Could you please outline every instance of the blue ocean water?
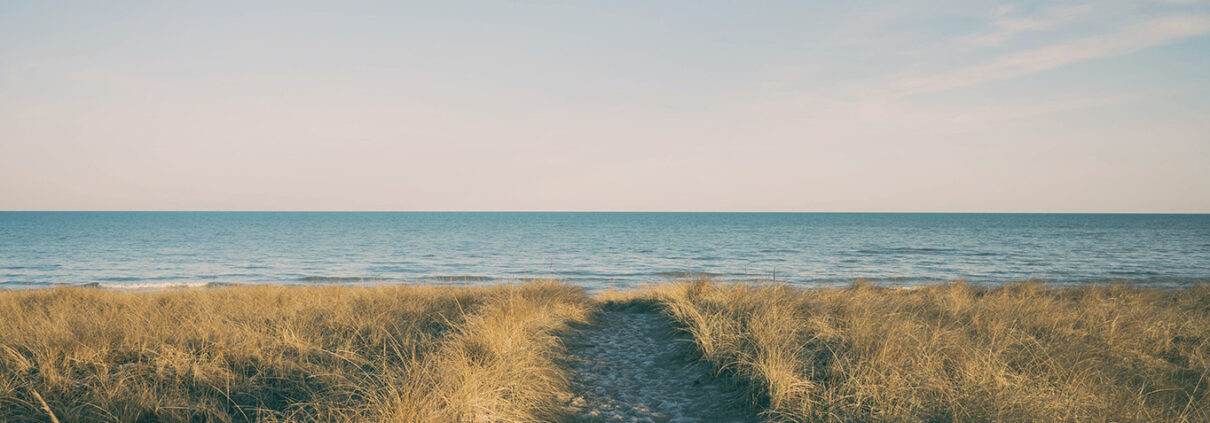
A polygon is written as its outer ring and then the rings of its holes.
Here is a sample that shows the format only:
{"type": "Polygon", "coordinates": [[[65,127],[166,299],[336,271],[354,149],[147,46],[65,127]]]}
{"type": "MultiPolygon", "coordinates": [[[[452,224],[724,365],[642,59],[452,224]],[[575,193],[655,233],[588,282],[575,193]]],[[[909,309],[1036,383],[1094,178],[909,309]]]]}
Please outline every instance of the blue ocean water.
{"type": "Polygon", "coordinates": [[[803,285],[844,285],[859,277],[878,284],[907,285],[962,279],[979,284],[1040,278],[1059,284],[1111,280],[1127,280],[1153,284],[1179,284],[1210,279],[1210,215],[771,213],[472,213],[441,212],[366,213],[172,212],[0,212],[0,288],[29,288],[81,283],[112,287],[261,283],[292,284],[426,282],[486,283],[535,277],[556,277],[591,288],[620,287],[702,273],[723,280],[775,279],[803,285]]]}

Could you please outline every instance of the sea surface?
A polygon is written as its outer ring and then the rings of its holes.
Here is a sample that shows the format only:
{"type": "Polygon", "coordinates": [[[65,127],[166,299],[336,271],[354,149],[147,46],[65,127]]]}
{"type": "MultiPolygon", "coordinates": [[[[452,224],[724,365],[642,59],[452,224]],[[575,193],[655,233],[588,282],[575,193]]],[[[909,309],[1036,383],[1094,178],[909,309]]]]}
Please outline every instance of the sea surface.
{"type": "Polygon", "coordinates": [[[1210,215],[1071,214],[712,213],[519,213],[406,212],[402,213],[152,212],[0,212],[0,289],[39,288],[60,285],[91,285],[111,288],[243,284],[493,283],[539,277],[555,277],[593,289],[628,286],[703,274],[721,280],[770,280],[813,286],[845,285],[860,277],[876,284],[906,286],[961,279],[984,285],[1031,278],[1066,284],[1119,280],[1168,286],[1210,281],[1210,215]]]}

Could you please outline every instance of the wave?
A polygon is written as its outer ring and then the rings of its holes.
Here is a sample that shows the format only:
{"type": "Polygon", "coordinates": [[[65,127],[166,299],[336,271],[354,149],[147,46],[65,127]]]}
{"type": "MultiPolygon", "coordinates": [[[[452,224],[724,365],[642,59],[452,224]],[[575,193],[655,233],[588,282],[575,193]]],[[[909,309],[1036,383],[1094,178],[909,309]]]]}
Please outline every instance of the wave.
{"type": "Polygon", "coordinates": [[[430,276],[421,279],[424,279],[436,281],[455,282],[465,281],[468,282],[480,282],[496,280],[497,278],[488,276],[474,275],[440,275],[438,276],[430,276]]]}
{"type": "Polygon", "coordinates": [[[374,265],[367,268],[371,272],[394,273],[404,273],[408,272],[412,270],[412,268],[404,266],[396,265],[374,265]]]}
{"type": "Polygon", "coordinates": [[[186,281],[174,281],[172,282],[153,282],[121,283],[98,282],[80,285],[81,286],[113,290],[151,290],[181,288],[202,288],[211,286],[212,282],[186,281]]]}
{"type": "Polygon", "coordinates": [[[949,248],[927,247],[889,247],[891,248],[867,249],[860,249],[851,251],[850,253],[863,254],[924,254],[947,253],[952,253],[960,251],[949,248]]]}
{"type": "Polygon", "coordinates": [[[0,282],[0,290],[15,289],[30,289],[51,288],[59,284],[48,282],[34,282],[12,281],[0,282]]]}
{"type": "MultiPolygon", "coordinates": [[[[650,273],[634,272],[608,272],[585,270],[561,270],[557,271],[543,273],[558,277],[570,277],[573,279],[580,279],[583,277],[596,277],[619,278],[637,278],[651,275],[650,273]]],[[[528,274],[523,272],[516,272],[519,274],[528,274]]]]}
{"type": "Polygon", "coordinates": [[[63,266],[60,264],[47,264],[45,265],[14,265],[0,266],[0,269],[7,270],[52,270],[57,269],[63,266]]]}
{"type": "MultiPolygon", "coordinates": [[[[373,283],[401,281],[399,278],[389,278],[374,276],[305,276],[296,279],[299,281],[319,284],[322,283],[343,284],[354,283],[373,283]]],[[[477,275],[437,275],[435,276],[418,276],[410,277],[404,280],[429,281],[454,282],[477,282],[490,281],[500,279],[496,277],[477,275]]]]}
{"type": "Polygon", "coordinates": [[[139,281],[144,279],[140,277],[128,276],[117,276],[113,277],[103,277],[97,279],[105,282],[130,282],[139,281]]]}
{"type": "Polygon", "coordinates": [[[698,271],[661,271],[654,274],[661,277],[676,278],[687,278],[710,277],[709,278],[726,276],[726,274],[722,273],[698,271]]]}
{"type": "Polygon", "coordinates": [[[339,283],[362,282],[375,282],[386,281],[386,278],[378,277],[355,277],[333,276],[306,276],[298,279],[299,281],[317,283],[339,283]]]}
{"type": "Polygon", "coordinates": [[[1111,270],[1106,273],[1113,276],[1136,276],[1143,277],[1139,279],[1144,279],[1150,277],[1155,277],[1163,274],[1158,272],[1147,270],[1111,270]]]}

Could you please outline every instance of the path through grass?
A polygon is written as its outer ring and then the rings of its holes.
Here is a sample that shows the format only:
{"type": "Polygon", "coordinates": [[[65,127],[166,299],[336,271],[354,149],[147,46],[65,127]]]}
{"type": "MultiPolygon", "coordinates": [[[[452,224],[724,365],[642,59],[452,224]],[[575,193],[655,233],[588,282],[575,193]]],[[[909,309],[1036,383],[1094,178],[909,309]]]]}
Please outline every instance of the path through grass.
{"type": "Polygon", "coordinates": [[[592,325],[586,326],[568,341],[574,396],[568,403],[580,422],[750,422],[758,420],[745,397],[744,392],[715,377],[707,365],[696,360],[692,344],[673,328],[669,319],[649,304],[632,302],[623,304],[606,304],[592,325]]]}

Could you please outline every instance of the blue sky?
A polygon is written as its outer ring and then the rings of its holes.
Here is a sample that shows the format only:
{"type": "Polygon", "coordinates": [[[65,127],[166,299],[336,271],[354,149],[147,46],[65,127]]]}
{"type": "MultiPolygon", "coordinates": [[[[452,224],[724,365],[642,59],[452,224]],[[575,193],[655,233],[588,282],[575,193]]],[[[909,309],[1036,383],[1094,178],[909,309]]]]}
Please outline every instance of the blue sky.
{"type": "Polygon", "coordinates": [[[1210,5],[1196,1],[1009,2],[528,2],[111,2],[1,1],[0,6],[0,209],[111,210],[548,210],[1210,212],[1210,5]]]}

